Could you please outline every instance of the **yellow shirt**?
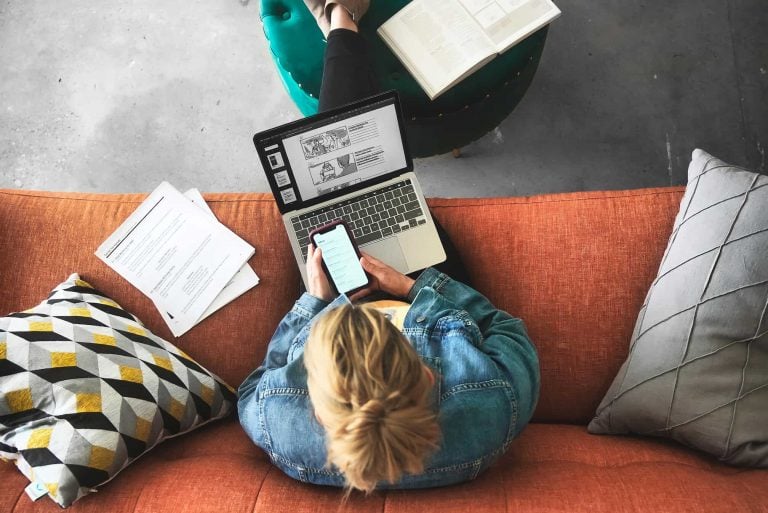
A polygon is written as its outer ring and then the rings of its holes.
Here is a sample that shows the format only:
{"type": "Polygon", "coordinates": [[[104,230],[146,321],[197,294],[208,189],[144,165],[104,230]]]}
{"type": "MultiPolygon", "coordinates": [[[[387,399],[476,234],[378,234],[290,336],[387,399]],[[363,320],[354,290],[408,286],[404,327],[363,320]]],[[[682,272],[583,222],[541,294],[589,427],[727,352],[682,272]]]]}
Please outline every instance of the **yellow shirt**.
{"type": "Polygon", "coordinates": [[[378,300],[365,304],[378,310],[400,330],[402,331],[406,315],[411,305],[406,302],[394,300],[378,300]]]}

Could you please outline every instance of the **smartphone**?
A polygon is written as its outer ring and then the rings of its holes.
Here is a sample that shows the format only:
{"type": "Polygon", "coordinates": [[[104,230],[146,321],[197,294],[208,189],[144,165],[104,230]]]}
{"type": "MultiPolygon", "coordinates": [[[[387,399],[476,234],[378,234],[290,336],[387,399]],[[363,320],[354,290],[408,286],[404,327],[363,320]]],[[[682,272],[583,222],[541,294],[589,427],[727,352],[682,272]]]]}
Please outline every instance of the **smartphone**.
{"type": "Polygon", "coordinates": [[[333,285],[339,293],[351,294],[370,285],[370,278],[360,263],[360,252],[346,223],[340,219],[329,224],[314,230],[310,234],[310,239],[315,247],[322,249],[322,262],[323,268],[333,285]]]}

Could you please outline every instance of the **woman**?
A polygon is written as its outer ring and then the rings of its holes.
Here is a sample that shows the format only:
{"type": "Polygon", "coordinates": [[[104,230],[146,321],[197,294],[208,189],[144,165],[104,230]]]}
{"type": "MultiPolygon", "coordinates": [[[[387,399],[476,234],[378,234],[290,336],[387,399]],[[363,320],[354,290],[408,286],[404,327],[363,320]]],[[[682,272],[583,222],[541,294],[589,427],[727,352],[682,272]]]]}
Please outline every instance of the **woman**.
{"type": "MultiPolygon", "coordinates": [[[[310,247],[307,262],[308,288],[279,325],[269,345],[264,363],[246,379],[239,389],[239,418],[247,433],[287,475],[305,482],[363,490],[443,486],[472,479],[496,460],[530,420],[537,401],[540,381],[537,356],[522,321],[496,308],[476,290],[448,276],[464,273],[449,244],[449,274],[429,267],[414,279],[365,254],[360,262],[372,278],[372,286],[350,297],[335,295],[321,267],[322,251],[310,247]],[[394,299],[359,304],[376,292],[394,299]]],[[[310,6],[328,39],[320,105],[322,111],[375,93],[375,85],[355,22],[364,14],[367,3],[346,1],[323,4],[314,1],[310,6]]]]}

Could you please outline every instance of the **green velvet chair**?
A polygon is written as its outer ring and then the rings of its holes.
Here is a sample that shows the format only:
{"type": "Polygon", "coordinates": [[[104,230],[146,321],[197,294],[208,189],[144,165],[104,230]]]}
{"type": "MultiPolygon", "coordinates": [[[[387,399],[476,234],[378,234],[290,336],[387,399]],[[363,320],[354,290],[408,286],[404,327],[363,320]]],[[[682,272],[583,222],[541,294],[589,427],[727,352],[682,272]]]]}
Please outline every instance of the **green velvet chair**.
{"type": "MultiPolygon", "coordinates": [[[[378,36],[375,31],[380,25],[410,1],[408,0],[373,0],[370,9],[361,21],[360,30],[367,40],[372,59],[372,65],[382,90],[396,89],[399,93],[407,124],[406,130],[410,148],[414,157],[424,157],[456,150],[482,136],[500,124],[514,109],[532,81],[542,53],[547,33],[546,27],[533,34],[439,97],[432,102],[418,84],[378,36]]],[[[316,114],[321,83],[325,42],[313,18],[301,0],[261,0],[260,9],[263,26],[279,75],[290,96],[304,115],[316,114]]]]}

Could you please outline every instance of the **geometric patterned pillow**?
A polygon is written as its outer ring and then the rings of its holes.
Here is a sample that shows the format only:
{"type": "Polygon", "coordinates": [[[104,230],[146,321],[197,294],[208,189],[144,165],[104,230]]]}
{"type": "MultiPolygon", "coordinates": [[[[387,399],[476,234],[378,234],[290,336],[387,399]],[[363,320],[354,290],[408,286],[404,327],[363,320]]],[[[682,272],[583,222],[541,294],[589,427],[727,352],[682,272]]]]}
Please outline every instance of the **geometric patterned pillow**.
{"type": "Polygon", "coordinates": [[[591,433],[636,434],[666,437],[708,453],[731,465],[768,468],[768,177],[729,165],[700,150],[695,150],[689,169],[689,180],[660,268],[638,316],[627,357],[588,427],[591,433]]]}
{"type": "Polygon", "coordinates": [[[151,333],[134,317],[109,298],[73,274],[67,281],[59,285],[46,300],[30,310],[0,318],[0,457],[13,461],[29,481],[42,485],[55,502],[64,508],[109,480],[138,457],[167,438],[182,434],[213,420],[226,416],[233,410],[235,396],[232,389],[174,346],[151,333]]]}

